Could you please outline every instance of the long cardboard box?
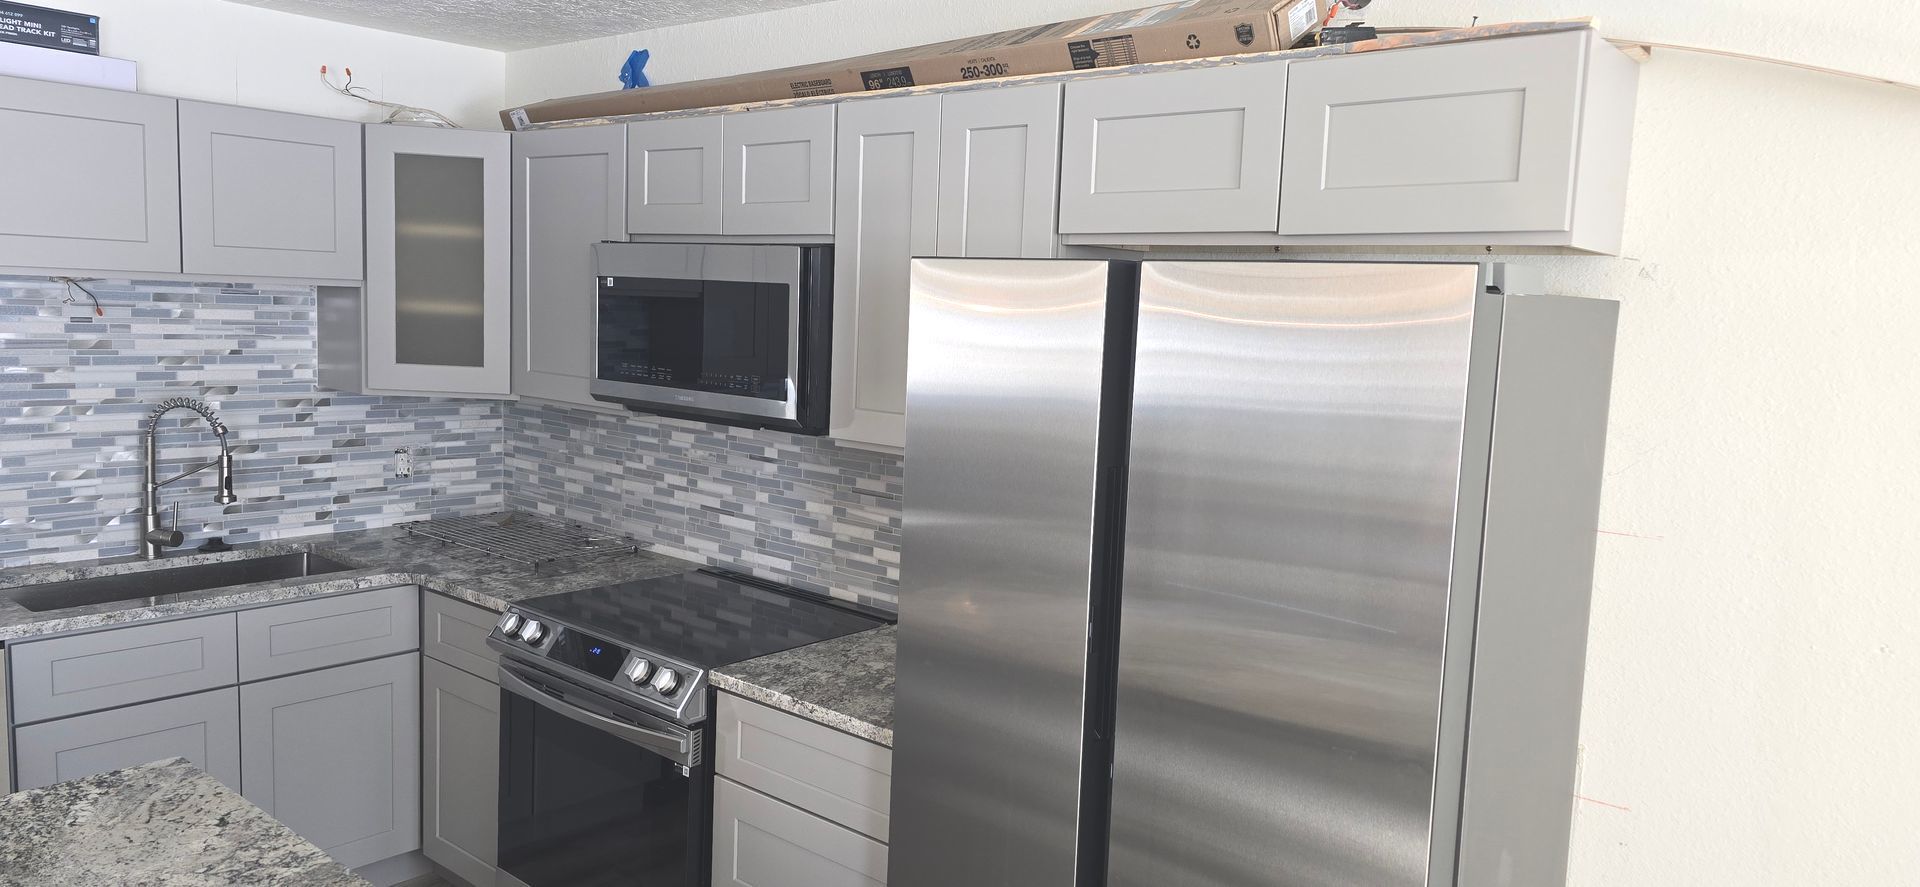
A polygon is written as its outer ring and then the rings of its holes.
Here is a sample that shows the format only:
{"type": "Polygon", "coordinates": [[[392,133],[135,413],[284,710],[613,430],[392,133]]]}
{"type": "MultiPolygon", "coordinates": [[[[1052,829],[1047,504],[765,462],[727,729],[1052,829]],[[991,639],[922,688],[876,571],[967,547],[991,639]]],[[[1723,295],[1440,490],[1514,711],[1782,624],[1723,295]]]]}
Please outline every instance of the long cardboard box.
{"type": "Polygon", "coordinates": [[[855,58],[723,78],[548,100],[501,112],[507,129],[522,129],[532,124],[939,84],[1286,49],[1318,29],[1332,0],[1186,0],[1157,6],[926,45],[855,58]]]}

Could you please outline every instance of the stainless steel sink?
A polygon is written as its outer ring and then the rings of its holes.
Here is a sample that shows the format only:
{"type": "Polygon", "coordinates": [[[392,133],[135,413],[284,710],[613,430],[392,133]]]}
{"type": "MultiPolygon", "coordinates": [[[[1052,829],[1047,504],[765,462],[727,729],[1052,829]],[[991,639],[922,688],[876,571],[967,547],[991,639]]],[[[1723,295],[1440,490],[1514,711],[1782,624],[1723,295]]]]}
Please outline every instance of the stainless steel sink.
{"type": "Polygon", "coordinates": [[[0,590],[0,597],[9,598],[28,611],[41,612],[110,603],[154,599],[170,595],[282,579],[303,577],[357,569],[311,553],[292,553],[244,559],[158,568],[144,571],[43,584],[0,590]]]}

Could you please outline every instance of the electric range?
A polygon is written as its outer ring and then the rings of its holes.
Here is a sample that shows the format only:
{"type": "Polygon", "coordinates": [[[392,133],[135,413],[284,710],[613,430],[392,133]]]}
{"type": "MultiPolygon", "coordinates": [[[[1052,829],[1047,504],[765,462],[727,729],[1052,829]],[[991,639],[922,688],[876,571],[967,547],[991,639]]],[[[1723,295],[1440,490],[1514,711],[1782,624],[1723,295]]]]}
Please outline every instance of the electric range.
{"type": "Polygon", "coordinates": [[[891,621],[887,615],[741,574],[707,569],[545,596],[510,605],[487,639],[502,656],[497,672],[501,691],[499,869],[529,887],[650,884],[696,887],[706,882],[711,838],[711,766],[704,751],[711,742],[709,675],[716,668],[877,627],[891,621]]]}

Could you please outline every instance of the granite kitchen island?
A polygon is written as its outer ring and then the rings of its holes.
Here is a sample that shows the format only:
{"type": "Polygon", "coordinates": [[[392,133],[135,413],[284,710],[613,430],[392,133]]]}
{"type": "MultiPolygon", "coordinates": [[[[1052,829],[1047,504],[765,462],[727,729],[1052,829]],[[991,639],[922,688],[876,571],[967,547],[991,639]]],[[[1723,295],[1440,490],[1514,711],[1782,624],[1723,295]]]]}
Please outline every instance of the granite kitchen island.
{"type": "Polygon", "coordinates": [[[367,887],[371,886],[249,801],[181,758],[104,773],[0,798],[0,885],[82,887],[146,885],[153,887],[367,887]]]}

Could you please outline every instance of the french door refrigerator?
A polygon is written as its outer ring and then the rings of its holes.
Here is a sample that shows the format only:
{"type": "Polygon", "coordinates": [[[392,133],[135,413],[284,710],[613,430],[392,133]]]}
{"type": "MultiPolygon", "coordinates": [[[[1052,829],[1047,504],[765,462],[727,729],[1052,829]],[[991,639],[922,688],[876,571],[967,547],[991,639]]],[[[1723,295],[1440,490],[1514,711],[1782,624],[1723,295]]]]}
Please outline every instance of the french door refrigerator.
{"type": "Polygon", "coordinates": [[[1423,887],[1563,882],[1616,307],[1609,301],[1525,294],[1524,270],[1496,264],[923,259],[913,262],[905,501],[889,883],[911,887],[1255,887],[1423,887]]]}

